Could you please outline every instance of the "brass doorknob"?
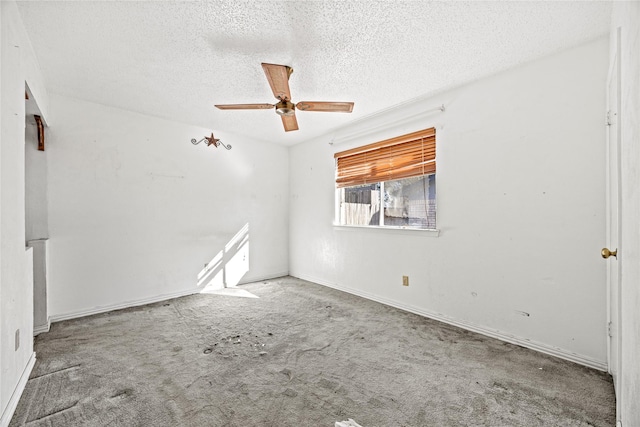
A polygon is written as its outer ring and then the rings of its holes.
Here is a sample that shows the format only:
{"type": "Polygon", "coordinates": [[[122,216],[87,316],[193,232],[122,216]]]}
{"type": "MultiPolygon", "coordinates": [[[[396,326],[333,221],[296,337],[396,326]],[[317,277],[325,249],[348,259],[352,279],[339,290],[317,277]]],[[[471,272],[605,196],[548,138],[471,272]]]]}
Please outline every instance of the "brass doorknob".
{"type": "Polygon", "coordinates": [[[616,258],[617,258],[617,249],[613,251],[611,251],[607,248],[603,248],[601,251],[601,253],[602,257],[606,259],[612,256],[616,258]]]}

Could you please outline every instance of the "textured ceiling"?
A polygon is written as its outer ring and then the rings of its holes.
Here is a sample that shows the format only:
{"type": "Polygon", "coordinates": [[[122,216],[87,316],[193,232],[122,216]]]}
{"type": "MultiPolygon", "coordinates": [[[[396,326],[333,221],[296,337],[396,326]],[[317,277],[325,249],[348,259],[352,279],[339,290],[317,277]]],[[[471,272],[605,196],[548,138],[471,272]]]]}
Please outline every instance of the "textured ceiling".
{"type": "Polygon", "coordinates": [[[350,122],[402,102],[449,88],[606,34],[609,28],[610,2],[525,2],[329,1],[93,2],[19,1],[18,6],[37,55],[50,92],[209,128],[216,132],[229,132],[267,141],[290,145],[321,135],[350,122]],[[219,111],[213,104],[238,103],[276,103],[259,63],[263,62],[289,65],[295,69],[289,80],[293,101],[355,101],[353,114],[297,112],[300,131],[284,133],[280,118],[271,110],[219,111]]]}

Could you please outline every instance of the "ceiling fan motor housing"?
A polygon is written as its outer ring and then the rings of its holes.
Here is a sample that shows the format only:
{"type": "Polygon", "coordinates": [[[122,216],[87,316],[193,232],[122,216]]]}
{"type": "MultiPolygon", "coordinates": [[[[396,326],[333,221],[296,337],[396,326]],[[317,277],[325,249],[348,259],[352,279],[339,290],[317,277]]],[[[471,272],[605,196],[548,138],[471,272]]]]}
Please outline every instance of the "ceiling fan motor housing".
{"type": "Polygon", "coordinates": [[[282,100],[276,104],[276,112],[278,115],[285,116],[290,116],[294,115],[295,111],[295,105],[291,102],[286,100],[282,100]]]}

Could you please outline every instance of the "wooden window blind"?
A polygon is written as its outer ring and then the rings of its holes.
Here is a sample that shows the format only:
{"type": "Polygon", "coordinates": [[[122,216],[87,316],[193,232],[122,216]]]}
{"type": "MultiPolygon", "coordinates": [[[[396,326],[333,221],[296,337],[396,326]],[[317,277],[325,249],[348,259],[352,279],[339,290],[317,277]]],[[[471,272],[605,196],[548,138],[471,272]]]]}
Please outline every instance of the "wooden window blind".
{"type": "Polygon", "coordinates": [[[338,188],[368,184],[436,173],[436,148],[435,127],[423,130],[337,153],[334,155],[337,167],[336,184],[338,188]]]}

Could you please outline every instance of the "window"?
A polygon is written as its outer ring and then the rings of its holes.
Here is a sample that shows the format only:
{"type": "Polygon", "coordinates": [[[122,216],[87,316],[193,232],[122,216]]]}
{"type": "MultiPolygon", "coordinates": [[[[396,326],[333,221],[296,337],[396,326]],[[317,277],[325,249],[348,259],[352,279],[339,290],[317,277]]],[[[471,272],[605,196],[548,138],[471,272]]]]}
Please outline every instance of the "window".
{"type": "Polygon", "coordinates": [[[379,226],[429,229],[436,229],[436,201],[435,194],[436,150],[435,127],[424,130],[341,152],[335,154],[336,164],[336,177],[337,223],[343,225],[379,226]]]}

